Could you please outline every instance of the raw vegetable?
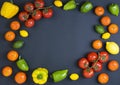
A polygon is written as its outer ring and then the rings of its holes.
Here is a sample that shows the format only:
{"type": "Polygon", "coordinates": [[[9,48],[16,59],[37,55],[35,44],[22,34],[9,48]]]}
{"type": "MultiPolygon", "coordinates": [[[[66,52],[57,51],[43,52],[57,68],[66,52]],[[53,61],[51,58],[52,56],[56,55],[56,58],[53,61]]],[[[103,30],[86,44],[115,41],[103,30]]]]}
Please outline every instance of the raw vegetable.
{"type": "Polygon", "coordinates": [[[82,69],[85,69],[89,67],[89,60],[88,62],[87,58],[80,58],[78,61],[78,67],[82,69]]]}
{"type": "Polygon", "coordinates": [[[103,15],[105,11],[103,6],[99,6],[95,7],[95,10],[94,11],[97,16],[102,16],[103,15]]]}
{"type": "Polygon", "coordinates": [[[7,31],[4,36],[5,40],[11,42],[15,39],[16,35],[15,32],[11,31],[7,31]]]}
{"type": "Polygon", "coordinates": [[[100,73],[98,76],[98,81],[100,84],[104,84],[108,83],[109,79],[109,77],[107,73],[100,73]]]}
{"type": "Polygon", "coordinates": [[[82,75],[86,78],[92,78],[94,75],[94,71],[91,67],[90,69],[88,68],[86,69],[84,69],[82,74],[84,74],[82,75]]]}
{"type": "Polygon", "coordinates": [[[46,83],[48,79],[48,70],[45,68],[39,68],[35,69],[32,73],[32,77],[35,84],[37,84],[42,85],[46,83]]]}
{"type": "Polygon", "coordinates": [[[111,22],[111,18],[108,16],[102,16],[102,19],[101,17],[100,21],[103,26],[108,26],[111,22]]]}
{"type": "Polygon", "coordinates": [[[13,4],[13,1],[11,0],[11,2],[7,2],[7,1],[3,3],[0,14],[2,14],[0,15],[6,18],[9,19],[15,16],[19,11],[19,7],[17,5],[13,4]]]}
{"type": "Polygon", "coordinates": [[[106,49],[110,54],[117,55],[119,52],[119,47],[117,43],[115,42],[111,42],[113,41],[109,42],[106,42],[106,49]]]}
{"type": "Polygon", "coordinates": [[[25,72],[20,72],[22,71],[18,72],[17,72],[14,77],[15,82],[20,85],[21,85],[26,82],[27,78],[27,76],[25,72]]]}
{"type": "Polygon", "coordinates": [[[29,35],[28,31],[24,30],[20,30],[19,32],[21,37],[25,38],[29,36],[29,35]]]}
{"type": "Polygon", "coordinates": [[[100,72],[102,69],[102,62],[101,64],[98,60],[98,62],[96,62],[92,64],[94,72],[95,71],[96,72],[100,72]]]}
{"type": "Polygon", "coordinates": [[[10,50],[7,54],[7,58],[8,60],[13,62],[17,60],[19,56],[18,52],[15,50],[10,50]]]}
{"type": "Polygon", "coordinates": [[[102,39],[106,39],[105,40],[110,38],[111,34],[108,32],[106,32],[102,34],[102,39]]]}
{"type": "Polygon", "coordinates": [[[54,0],[54,5],[57,7],[62,7],[63,5],[62,1],[60,0],[54,0]]]}
{"type": "Polygon", "coordinates": [[[51,76],[54,82],[59,82],[63,80],[67,77],[68,70],[67,69],[65,70],[60,70],[53,72],[51,76]]]}
{"type": "Polygon", "coordinates": [[[53,9],[49,8],[48,9],[44,9],[42,12],[44,18],[51,18],[53,15],[53,9]]]}
{"type": "Polygon", "coordinates": [[[24,9],[25,11],[30,13],[33,12],[34,8],[34,4],[30,2],[29,2],[24,5],[24,9]]]}
{"type": "Polygon", "coordinates": [[[119,68],[119,62],[116,60],[112,60],[110,61],[109,61],[108,65],[108,69],[111,71],[117,71],[119,68]]]}
{"type": "Polygon", "coordinates": [[[87,55],[87,60],[90,62],[95,62],[98,58],[98,54],[95,52],[89,52],[87,55]]]}
{"type": "Polygon", "coordinates": [[[109,56],[108,52],[104,51],[100,51],[98,54],[98,55],[100,58],[99,57],[99,62],[103,63],[108,62],[109,58],[109,56]]]}
{"type": "Polygon", "coordinates": [[[113,34],[117,34],[119,30],[119,28],[117,24],[112,23],[112,24],[109,25],[108,28],[109,33],[113,34]]]}
{"type": "Polygon", "coordinates": [[[95,40],[92,42],[92,47],[97,50],[101,49],[103,46],[103,42],[99,39],[95,40]]]}
{"type": "Polygon", "coordinates": [[[95,31],[100,34],[103,34],[105,31],[104,27],[101,25],[95,25],[95,31]]]}
{"type": "Polygon", "coordinates": [[[20,22],[15,20],[14,22],[13,20],[10,24],[10,28],[13,30],[15,30],[15,31],[20,29],[20,22]]]}
{"type": "Polygon", "coordinates": [[[35,0],[34,2],[35,8],[43,8],[45,4],[44,0],[35,0]]]}
{"type": "Polygon", "coordinates": [[[90,11],[91,9],[92,11],[93,5],[90,1],[86,1],[85,4],[84,2],[80,8],[80,12],[82,13],[86,13],[90,11]]]}
{"type": "Polygon", "coordinates": [[[68,10],[72,10],[76,8],[76,4],[75,0],[71,0],[69,1],[64,5],[63,10],[68,11],[68,10]]]}
{"type": "Polygon", "coordinates": [[[119,15],[119,9],[120,11],[119,6],[119,5],[115,3],[113,3],[109,5],[108,8],[109,12],[114,15],[117,16],[119,15]]]}
{"type": "Polygon", "coordinates": [[[24,61],[26,60],[20,57],[19,58],[19,59],[16,63],[17,67],[22,71],[29,71],[29,67],[26,61],[24,61]]]}
{"type": "Polygon", "coordinates": [[[73,73],[70,75],[70,79],[74,81],[78,80],[79,79],[79,75],[77,73],[73,73]]]}
{"type": "Polygon", "coordinates": [[[18,40],[13,43],[13,48],[18,49],[22,47],[23,47],[24,43],[24,41],[22,40],[18,40]]]}
{"type": "Polygon", "coordinates": [[[4,77],[8,77],[12,75],[13,71],[13,70],[11,66],[4,66],[2,69],[2,74],[4,77]]]}

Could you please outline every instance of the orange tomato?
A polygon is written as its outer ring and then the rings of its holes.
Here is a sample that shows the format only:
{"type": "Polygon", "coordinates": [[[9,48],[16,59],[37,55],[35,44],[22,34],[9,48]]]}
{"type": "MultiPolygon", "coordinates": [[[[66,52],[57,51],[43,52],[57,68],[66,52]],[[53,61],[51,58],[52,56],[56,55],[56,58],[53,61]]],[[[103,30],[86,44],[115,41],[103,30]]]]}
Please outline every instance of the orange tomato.
{"type": "Polygon", "coordinates": [[[98,81],[100,84],[104,84],[108,83],[109,79],[109,77],[107,73],[102,73],[98,75],[98,81]]]}
{"type": "Polygon", "coordinates": [[[17,72],[14,78],[15,82],[18,84],[22,84],[26,82],[27,78],[26,73],[22,72],[18,72],[18,74],[17,72]]]}
{"type": "Polygon", "coordinates": [[[16,61],[18,58],[19,57],[18,52],[14,50],[10,50],[7,54],[7,59],[10,61],[16,61]]]}
{"type": "Polygon", "coordinates": [[[20,22],[16,21],[12,21],[10,24],[10,27],[11,29],[16,31],[16,30],[20,29],[20,22]]]}
{"type": "Polygon", "coordinates": [[[97,6],[94,11],[97,16],[102,16],[104,13],[104,7],[100,6],[97,6]]]}
{"type": "Polygon", "coordinates": [[[111,18],[108,16],[103,16],[100,20],[101,24],[104,26],[108,26],[111,22],[111,18]]]}
{"type": "Polygon", "coordinates": [[[117,24],[110,24],[108,27],[108,31],[112,34],[114,34],[118,33],[119,28],[117,24]]]}
{"type": "Polygon", "coordinates": [[[10,42],[14,40],[15,38],[15,33],[12,31],[7,31],[4,36],[5,40],[10,41],[10,42]]]}
{"type": "Polygon", "coordinates": [[[119,66],[119,64],[117,60],[111,60],[108,64],[108,68],[110,71],[114,71],[118,70],[119,66]]]}
{"type": "Polygon", "coordinates": [[[7,77],[11,76],[13,71],[11,66],[6,66],[2,68],[2,75],[6,77],[7,77]]]}
{"type": "Polygon", "coordinates": [[[97,50],[101,49],[103,46],[103,44],[101,40],[97,39],[98,40],[94,40],[92,43],[92,47],[97,50]]]}

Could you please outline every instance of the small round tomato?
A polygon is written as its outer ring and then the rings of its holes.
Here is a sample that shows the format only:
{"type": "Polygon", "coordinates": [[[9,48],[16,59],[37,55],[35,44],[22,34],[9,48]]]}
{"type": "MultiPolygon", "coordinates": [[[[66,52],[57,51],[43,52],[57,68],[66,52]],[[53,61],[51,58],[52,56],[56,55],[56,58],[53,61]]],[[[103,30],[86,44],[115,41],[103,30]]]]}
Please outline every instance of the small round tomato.
{"type": "Polygon", "coordinates": [[[38,8],[43,8],[45,4],[44,0],[35,0],[34,3],[35,7],[38,8]]]}
{"type": "Polygon", "coordinates": [[[84,69],[83,72],[84,73],[82,73],[85,78],[92,78],[94,75],[94,71],[91,67],[90,69],[84,69]]]}
{"type": "Polygon", "coordinates": [[[44,18],[51,18],[53,15],[53,10],[50,8],[43,10],[42,13],[44,18]]]}
{"type": "Polygon", "coordinates": [[[107,62],[109,60],[109,56],[108,52],[104,51],[100,51],[102,52],[99,52],[99,57],[100,57],[99,61],[102,63],[107,62]]]}
{"type": "Polygon", "coordinates": [[[94,72],[95,71],[96,72],[100,72],[102,69],[102,63],[98,62],[92,64],[94,72]]]}
{"type": "Polygon", "coordinates": [[[33,12],[34,8],[34,5],[30,2],[26,3],[24,6],[24,10],[27,12],[33,12]]]}
{"type": "Polygon", "coordinates": [[[31,19],[26,20],[25,22],[25,26],[28,28],[29,28],[33,27],[35,23],[34,19],[31,18],[31,19]]]}
{"type": "Polygon", "coordinates": [[[23,11],[19,13],[18,17],[20,21],[26,21],[28,19],[29,15],[26,11],[23,11]]]}
{"type": "Polygon", "coordinates": [[[35,20],[40,20],[42,17],[42,12],[39,10],[35,10],[34,12],[33,10],[32,18],[35,20]]]}
{"type": "Polygon", "coordinates": [[[93,62],[97,60],[98,56],[96,52],[90,52],[89,54],[88,52],[87,59],[89,62],[93,62]]]}
{"type": "Polygon", "coordinates": [[[79,58],[78,65],[79,67],[83,69],[86,69],[89,65],[89,63],[87,59],[85,58],[81,58],[80,60],[79,58]]]}

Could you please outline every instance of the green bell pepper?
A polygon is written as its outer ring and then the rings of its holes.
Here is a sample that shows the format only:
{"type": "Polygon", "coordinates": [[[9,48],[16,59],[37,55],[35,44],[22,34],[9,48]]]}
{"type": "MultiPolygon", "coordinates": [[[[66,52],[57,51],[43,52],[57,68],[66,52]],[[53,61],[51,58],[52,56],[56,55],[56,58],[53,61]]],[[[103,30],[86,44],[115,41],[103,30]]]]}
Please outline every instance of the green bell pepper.
{"type": "Polygon", "coordinates": [[[29,69],[29,67],[26,61],[24,61],[26,60],[22,58],[21,60],[21,57],[19,57],[19,59],[16,63],[18,68],[23,71],[28,71],[29,69]]]}
{"type": "Polygon", "coordinates": [[[75,0],[71,0],[69,1],[64,5],[63,10],[68,11],[68,10],[72,10],[76,8],[76,4],[75,0]]]}
{"type": "Polygon", "coordinates": [[[52,73],[51,77],[52,77],[54,82],[59,82],[63,80],[67,77],[68,70],[67,69],[65,70],[59,70],[52,73]]]}
{"type": "Polygon", "coordinates": [[[113,3],[109,5],[108,8],[109,12],[114,15],[117,16],[119,15],[119,5],[114,3],[113,3]]]}
{"type": "Polygon", "coordinates": [[[85,4],[84,2],[80,8],[80,12],[82,13],[86,13],[90,11],[91,9],[92,11],[93,5],[90,1],[86,1],[85,4]]]}

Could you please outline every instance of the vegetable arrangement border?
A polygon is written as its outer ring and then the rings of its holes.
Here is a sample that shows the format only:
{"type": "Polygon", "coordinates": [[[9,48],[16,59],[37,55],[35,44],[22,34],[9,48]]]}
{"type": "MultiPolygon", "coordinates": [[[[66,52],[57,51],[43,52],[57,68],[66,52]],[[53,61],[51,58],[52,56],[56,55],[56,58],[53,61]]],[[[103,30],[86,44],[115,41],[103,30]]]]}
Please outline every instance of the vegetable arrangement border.
{"type": "MultiPolygon", "coordinates": [[[[53,11],[52,6],[45,7],[45,3],[44,0],[35,0],[34,3],[29,2],[24,5],[24,11],[19,12],[20,11],[18,6],[14,4],[12,0],[10,1],[12,2],[4,2],[1,9],[1,16],[3,16],[5,18],[10,19],[15,16],[18,12],[18,17],[20,21],[24,22],[26,27],[29,28],[33,27],[35,23],[35,21],[39,20],[43,17],[44,18],[51,18],[53,15],[53,11]],[[8,9],[12,7],[12,9],[10,10],[8,9]]],[[[91,52],[87,54],[87,57],[83,57],[78,60],[78,67],[82,69],[83,70],[83,74],[82,72],[84,78],[91,78],[93,77],[95,72],[99,72],[103,69],[102,68],[103,63],[105,63],[109,61],[109,54],[115,55],[119,54],[119,46],[116,42],[112,41],[110,42],[106,41],[106,47],[105,45],[106,51],[95,52],[91,52]]],[[[100,24],[95,25],[95,29],[96,33],[100,34],[102,39],[106,40],[110,38],[111,36],[112,35],[118,33],[119,29],[118,25],[114,23],[111,23],[111,19],[109,16],[105,16],[104,13],[105,12],[104,7],[100,6],[96,6],[94,10],[95,15],[100,16],[98,17],[102,16],[102,18],[100,20],[100,24]],[[105,25],[108,29],[107,31],[104,29],[105,25]]],[[[30,69],[28,64],[24,58],[21,58],[16,50],[10,50],[7,54],[7,58],[9,61],[16,62],[16,64],[20,72],[16,73],[14,79],[17,84],[22,84],[26,82],[27,78],[26,72],[30,69]]],[[[13,42],[13,49],[19,49],[23,47],[25,41],[21,40],[14,41],[14,40],[16,37],[16,33],[15,35],[14,31],[19,31],[20,36],[24,38],[26,38],[29,36],[29,32],[28,31],[23,29],[22,31],[20,28],[20,22],[18,21],[12,21],[10,24],[10,29],[13,31],[7,31],[4,36],[5,40],[9,42],[15,41],[13,42]]],[[[42,85],[46,83],[48,79],[48,69],[40,67],[37,67],[32,73],[32,78],[34,83],[42,85]]],[[[68,11],[76,9],[76,8],[78,5],[75,0],[71,0],[67,2],[63,5],[63,4],[62,0],[54,0],[53,4],[57,7],[63,7],[63,10],[68,11]]],[[[59,82],[63,80],[67,77],[68,73],[68,69],[63,69],[65,70],[58,70],[52,73],[51,76],[51,77],[55,83],[59,82]]],[[[89,1],[85,1],[80,7],[80,12],[84,14],[89,12],[90,11],[94,8],[93,3],[89,1]]],[[[113,3],[108,6],[108,10],[112,15],[117,16],[119,15],[119,5],[115,3],[113,3]]],[[[102,73],[98,75],[98,81],[100,84],[104,84],[108,83],[109,79],[109,75],[106,73],[102,73]]],[[[118,70],[119,66],[119,64],[117,60],[110,60],[110,61],[108,64],[108,68],[110,71],[114,71],[118,70]],[[114,68],[113,66],[114,64],[114,68]]],[[[99,50],[103,47],[103,42],[99,39],[92,41],[92,48],[98,51],[99,50]]],[[[6,77],[8,77],[12,75],[12,67],[8,66],[4,66],[2,70],[2,75],[6,77]]],[[[77,73],[73,73],[70,75],[70,79],[74,81],[79,79],[79,75],[77,73]]]]}

